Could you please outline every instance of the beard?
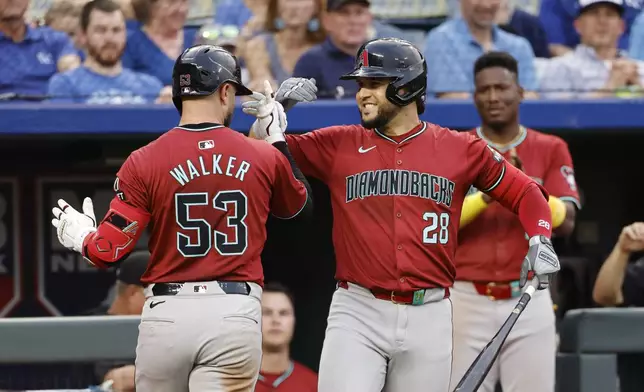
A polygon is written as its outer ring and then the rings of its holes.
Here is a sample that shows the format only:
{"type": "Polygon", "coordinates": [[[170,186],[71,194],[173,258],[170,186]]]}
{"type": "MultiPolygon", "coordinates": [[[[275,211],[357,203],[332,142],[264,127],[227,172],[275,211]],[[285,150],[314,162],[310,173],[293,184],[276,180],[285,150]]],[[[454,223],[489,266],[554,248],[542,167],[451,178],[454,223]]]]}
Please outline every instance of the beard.
{"type": "Polygon", "coordinates": [[[126,45],[121,46],[119,50],[114,44],[101,45],[103,46],[93,45],[88,43],[87,48],[88,55],[93,58],[96,62],[102,66],[109,67],[114,66],[120,61],[126,45]],[[111,47],[118,50],[113,50],[110,54],[106,54],[104,49],[109,48],[107,47],[111,47]]]}
{"type": "Polygon", "coordinates": [[[363,116],[361,116],[361,124],[364,128],[369,129],[374,129],[383,128],[387,126],[393,117],[394,118],[401,109],[392,104],[388,104],[378,108],[375,118],[369,120],[365,120],[363,116]]]}
{"type": "Polygon", "coordinates": [[[223,125],[228,128],[229,128],[232,121],[234,110],[231,110],[226,116],[224,119],[224,123],[223,125]]]}

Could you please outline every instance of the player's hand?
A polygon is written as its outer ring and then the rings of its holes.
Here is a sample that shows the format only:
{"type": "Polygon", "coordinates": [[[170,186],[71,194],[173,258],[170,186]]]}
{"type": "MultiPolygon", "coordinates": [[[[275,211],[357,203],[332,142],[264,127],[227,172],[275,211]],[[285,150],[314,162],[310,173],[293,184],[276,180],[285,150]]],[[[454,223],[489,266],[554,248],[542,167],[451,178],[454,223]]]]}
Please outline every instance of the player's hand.
{"type": "Polygon", "coordinates": [[[623,228],[618,241],[618,245],[620,249],[624,252],[628,253],[637,252],[644,250],[644,222],[636,222],[623,228]]]}
{"type": "Polygon", "coordinates": [[[86,236],[96,230],[96,221],[91,198],[85,198],[82,207],[82,213],[78,212],[65,201],[61,199],[58,200],[58,207],[54,207],[52,210],[54,217],[52,224],[57,230],[57,237],[61,244],[67,248],[77,252],[82,253],[83,242],[86,236]]]}
{"type": "Polygon", "coordinates": [[[520,286],[524,287],[528,280],[529,271],[533,271],[535,276],[538,280],[538,290],[543,290],[548,288],[550,283],[556,274],[560,269],[560,264],[550,240],[544,236],[534,236],[529,239],[529,250],[521,266],[520,281],[520,286]]]}
{"type": "Polygon", "coordinates": [[[254,92],[251,96],[252,100],[242,103],[243,112],[257,117],[257,119],[253,124],[250,131],[251,136],[257,139],[264,140],[272,144],[276,142],[285,140],[284,136],[287,126],[287,121],[284,109],[281,104],[274,99],[274,94],[271,86],[269,82],[265,80],[264,87],[264,93],[254,92]]]}
{"type": "Polygon", "coordinates": [[[283,105],[285,111],[289,110],[299,102],[311,102],[316,100],[317,96],[316,94],[318,90],[315,79],[299,78],[292,77],[285,80],[280,86],[276,94],[275,99],[283,105]]]}

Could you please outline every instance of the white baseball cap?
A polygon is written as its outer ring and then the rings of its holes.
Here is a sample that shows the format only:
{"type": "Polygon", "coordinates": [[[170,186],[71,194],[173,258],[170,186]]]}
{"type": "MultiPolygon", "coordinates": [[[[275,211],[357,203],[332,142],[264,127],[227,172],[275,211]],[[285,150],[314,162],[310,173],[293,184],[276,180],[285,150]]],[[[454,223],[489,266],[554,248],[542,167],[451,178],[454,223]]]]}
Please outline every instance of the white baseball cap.
{"type": "Polygon", "coordinates": [[[599,4],[607,4],[616,7],[622,14],[624,10],[624,0],[579,0],[579,15],[585,10],[594,5],[599,4]]]}

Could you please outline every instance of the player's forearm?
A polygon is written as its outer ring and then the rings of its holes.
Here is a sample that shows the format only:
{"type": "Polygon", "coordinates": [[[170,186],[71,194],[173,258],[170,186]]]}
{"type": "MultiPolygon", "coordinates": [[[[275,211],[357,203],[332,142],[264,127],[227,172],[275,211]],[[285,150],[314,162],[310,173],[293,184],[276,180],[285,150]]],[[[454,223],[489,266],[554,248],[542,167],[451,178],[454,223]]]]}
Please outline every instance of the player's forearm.
{"type": "Polygon", "coordinates": [[[105,217],[98,226],[96,231],[86,236],[83,242],[82,255],[97,268],[107,268],[118,265],[134,248],[137,242],[149,221],[149,215],[132,206],[116,198],[110,203],[110,208],[105,217]]]}
{"type": "Polygon", "coordinates": [[[613,250],[602,266],[596,279],[593,291],[593,300],[597,303],[603,306],[613,306],[621,304],[623,301],[622,287],[630,254],[622,250],[619,244],[616,244],[613,250]]]}
{"type": "Polygon", "coordinates": [[[289,150],[287,142],[283,141],[273,143],[273,146],[279,150],[288,160],[290,164],[291,168],[296,179],[303,183],[307,191],[307,196],[305,204],[298,217],[305,218],[311,217],[313,213],[313,208],[312,191],[307,179],[297,165],[292,155],[289,150]]]}
{"type": "Polygon", "coordinates": [[[520,221],[524,229],[529,237],[533,237],[538,235],[542,235],[551,238],[552,232],[551,212],[546,197],[538,185],[536,183],[527,185],[527,186],[518,204],[517,213],[520,221]]]}

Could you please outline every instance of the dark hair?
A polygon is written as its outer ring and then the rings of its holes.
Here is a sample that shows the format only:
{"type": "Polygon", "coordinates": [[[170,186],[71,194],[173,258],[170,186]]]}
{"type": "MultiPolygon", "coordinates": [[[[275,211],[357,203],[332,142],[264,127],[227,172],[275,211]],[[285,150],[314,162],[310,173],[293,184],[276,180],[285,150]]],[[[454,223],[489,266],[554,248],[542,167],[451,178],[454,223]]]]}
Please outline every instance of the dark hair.
{"type": "Polygon", "coordinates": [[[278,282],[267,282],[269,283],[265,283],[263,291],[265,293],[281,293],[287,296],[289,299],[292,305],[294,305],[294,297],[291,291],[284,285],[278,282]]]}
{"type": "Polygon", "coordinates": [[[111,0],[92,0],[85,4],[82,9],[80,19],[80,23],[82,31],[86,31],[89,25],[91,15],[92,11],[97,10],[107,13],[110,13],[122,10],[119,4],[111,0]]]}
{"type": "Polygon", "coordinates": [[[495,51],[491,51],[480,56],[476,61],[474,65],[474,77],[483,70],[488,68],[497,67],[503,68],[509,71],[514,74],[518,77],[518,64],[516,60],[513,56],[506,52],[495,51]]]}

